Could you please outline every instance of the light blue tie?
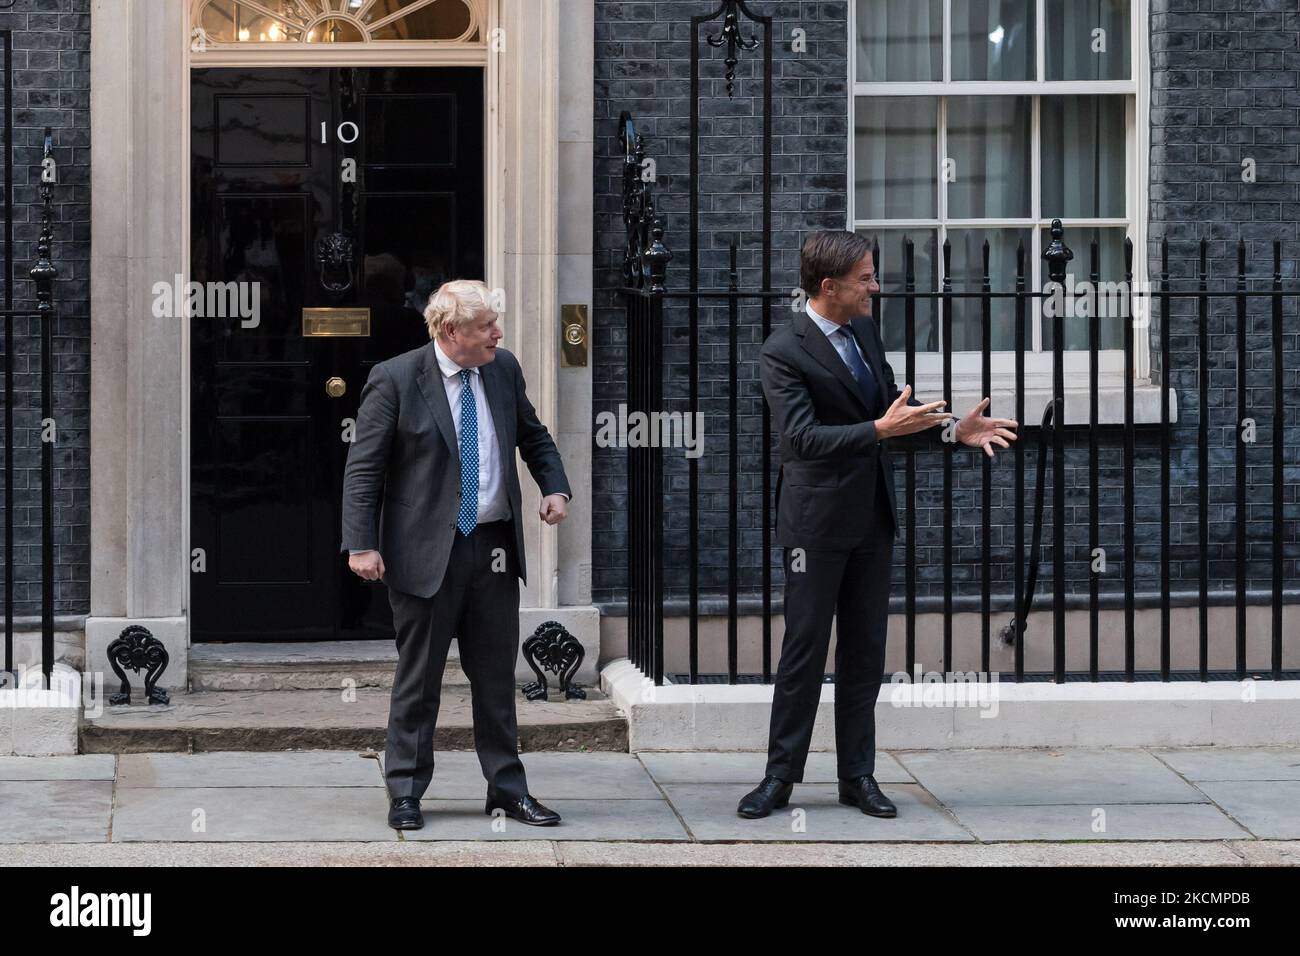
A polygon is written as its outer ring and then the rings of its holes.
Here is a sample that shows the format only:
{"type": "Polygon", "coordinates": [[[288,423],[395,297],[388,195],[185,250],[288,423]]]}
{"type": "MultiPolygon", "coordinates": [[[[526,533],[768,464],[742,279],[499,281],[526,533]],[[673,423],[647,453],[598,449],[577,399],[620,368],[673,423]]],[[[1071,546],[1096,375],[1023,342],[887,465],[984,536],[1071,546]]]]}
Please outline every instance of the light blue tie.
{"type": "Polygon", "coordinates": [[[475,529],[477,522],[477,502],[479,483],[479,464],[476,404],[470,381],[470,372],[463,369],[460,373],[462,385],[461,397],[460,438],[461,501],[456,528],[466,537],[475,529]]]}
{"type": "Polygon", "coordinates": [[[858,385],[861,394],[869,410],[874,410],[877,406],[878,389],[873,375],[859,353],[853,333],[846,326],[842,326],[836,331],[847,343],[847,363],[853,377],[858,385]]]}

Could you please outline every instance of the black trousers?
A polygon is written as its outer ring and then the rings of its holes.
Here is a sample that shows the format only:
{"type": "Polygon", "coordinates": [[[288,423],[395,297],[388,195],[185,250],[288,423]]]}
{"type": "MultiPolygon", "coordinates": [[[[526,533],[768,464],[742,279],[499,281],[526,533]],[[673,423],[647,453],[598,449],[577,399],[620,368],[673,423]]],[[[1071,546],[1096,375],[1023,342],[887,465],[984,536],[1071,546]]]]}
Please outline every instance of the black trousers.
{"type": "Polygon", "coordinates": [[[766,773],[792,783],[802,781],[822,687],[833,616],[836,624],[835,687],[834,711],[838,777],[846,779],[874,773],[875,755],[874,711],[884,666],[894,531],[887,505],[878,500],[873,531],[852,549],[802,549],[802,555],[794,555],[795,549],[785,548],[785,633],[775,682],[766,773]],[[791,566],[795,557],[801,558],[802,570],[791,566]]]}
{"type": "Polygon", "coordinates": [[[439,706],[442,678],[451,639],[457,637],[461,664],[471,684],[475,747],[487,785],[505,797],[521,797],[527,793],[525,771],[518,756],[514,673],[519,644],[519,580],[512,525],[508,520],[480,524],[468,537],[457,532],[442,586],[431,599],[389,589],[399,658],[392,691],[386,743],[385,777],[390,797],[422,796],[431,782],[434,766],[433,742],[439,706]]]}

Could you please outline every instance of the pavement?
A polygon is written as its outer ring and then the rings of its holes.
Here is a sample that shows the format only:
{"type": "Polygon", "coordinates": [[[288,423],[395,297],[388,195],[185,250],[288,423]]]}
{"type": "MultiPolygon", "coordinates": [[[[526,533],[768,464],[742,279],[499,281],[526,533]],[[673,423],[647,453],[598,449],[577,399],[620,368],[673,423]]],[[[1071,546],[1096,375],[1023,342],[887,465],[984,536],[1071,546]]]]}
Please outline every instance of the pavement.
{"type": "Polygon", "coordinates": [[[398,832],[386,826],[387,799],[379,752],[352,750],[98,754],[57,757],[0,757],[0,865],[353,865],[815,864],[837,865],[1300,865],[1300,747],[1208,748],[1099,748],[902,751],[878,754],[876,779],[900,809],[897,819],[876,819],[837,803],[834,754],[814,752],[789,807],[761,821],[738,818],[735,804],[762,776],[765,755],[754,753],[535,752],[523,754],[531,792],[565,818],[559,827],[535,828],[483,813],[484,783],[473,752],[438,752],[433,783],[423,800],[424,829],[398,832]]]}

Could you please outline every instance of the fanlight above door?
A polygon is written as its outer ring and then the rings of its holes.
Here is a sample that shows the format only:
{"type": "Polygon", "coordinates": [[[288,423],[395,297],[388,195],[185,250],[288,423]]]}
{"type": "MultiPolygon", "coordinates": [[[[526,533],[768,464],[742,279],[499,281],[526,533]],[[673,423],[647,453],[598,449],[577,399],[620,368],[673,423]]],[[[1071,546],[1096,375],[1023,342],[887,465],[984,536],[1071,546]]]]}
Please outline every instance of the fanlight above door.
{"type": "Polygon", "coordinates": [[[223,47],[257,43],[314,44],[366,43],[389,41],[442,41],[456,43],[482,43],[485,30],[484,0],[198,0],[192,21],[194,43],[223,47]]]}

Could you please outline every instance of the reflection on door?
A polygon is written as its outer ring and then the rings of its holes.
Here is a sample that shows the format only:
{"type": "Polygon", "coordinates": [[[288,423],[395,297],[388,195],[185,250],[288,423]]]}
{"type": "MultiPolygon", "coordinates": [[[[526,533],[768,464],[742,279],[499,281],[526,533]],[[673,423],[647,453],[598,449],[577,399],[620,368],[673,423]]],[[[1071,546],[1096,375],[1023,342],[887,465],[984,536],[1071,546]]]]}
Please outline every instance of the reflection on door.
{"type": "Polygon", "coordinates": [[[430,292],[449,278],[483,276],[483,73],[477,68],[309,68],[192,70],[192,281],[202,285],[205,308],[195,309],[191,321],[191,628],[196,641],[392,638],[391,618],[385,585],[358,580],[339,551],[342,474],[362,388],[373,364],[428,342],[422,312],[430,292]],[[255,322],[220,306],[255,293],[255,322]]]}

